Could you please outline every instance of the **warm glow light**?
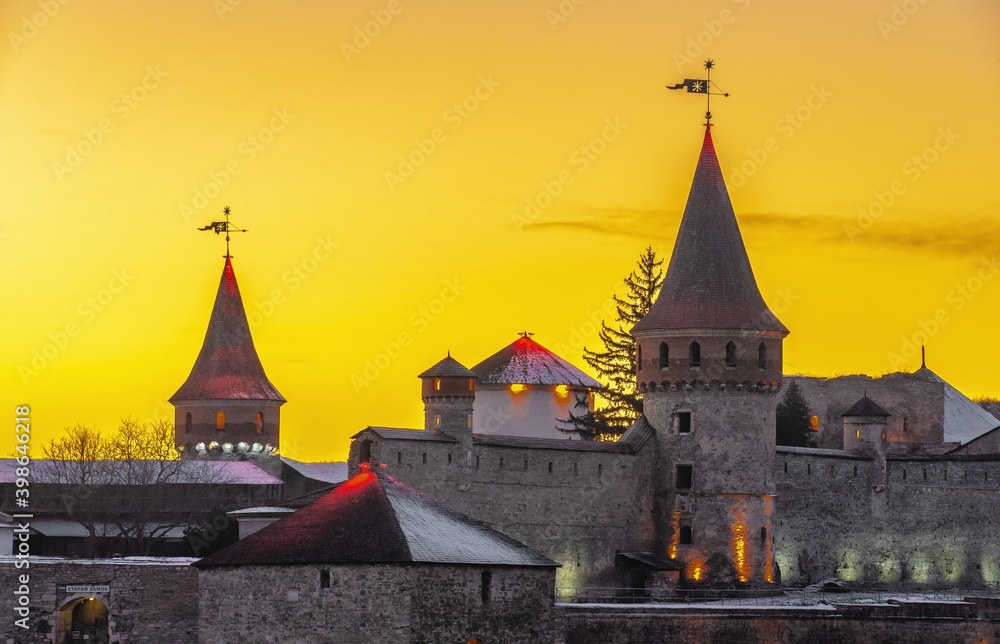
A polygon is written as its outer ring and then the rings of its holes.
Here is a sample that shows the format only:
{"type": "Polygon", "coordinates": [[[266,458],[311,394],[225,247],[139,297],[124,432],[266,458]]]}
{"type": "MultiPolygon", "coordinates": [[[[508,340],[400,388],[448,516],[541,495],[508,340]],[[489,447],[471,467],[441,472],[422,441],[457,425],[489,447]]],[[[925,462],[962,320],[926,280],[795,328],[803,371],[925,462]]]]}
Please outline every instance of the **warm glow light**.
{"type": "Polygon", "coordinates": [[[522,384],[510,384],[510,391],[514,394],[518,394],[526,389],[526,385],[522,384]]]}
{"type": "Polygon", "coordinates": [[[567,385],[557,385],[555,388],[555,392],[558,397],[563,399],[567,397],[569,392],[569,389],[567,385]]]}
{"type": "Polygon", "coordinates": [[[689,562],[686,573],[688,578],[694,581],[701,581],[705,573],[705,566],[706,560],[702,557],[693,559],[689,562]]]}
{"type": "Polygon", "coordinates": [[[672,516],[671,524],[672,528],[672,532],[668,549],[669,558],[676,559],[678,555],[679,536],[680,528],[679,521],[681,512],[675,511],[672,516]]]}
{"type": "Polygon", "coordinates": [[[747,550],[746,535],[746,527],[742,524],[738,523],[733,526],[733,544],[735,559],[737,576],[740,582],[747,582],[750,577],[750,568],[747,550]]]}

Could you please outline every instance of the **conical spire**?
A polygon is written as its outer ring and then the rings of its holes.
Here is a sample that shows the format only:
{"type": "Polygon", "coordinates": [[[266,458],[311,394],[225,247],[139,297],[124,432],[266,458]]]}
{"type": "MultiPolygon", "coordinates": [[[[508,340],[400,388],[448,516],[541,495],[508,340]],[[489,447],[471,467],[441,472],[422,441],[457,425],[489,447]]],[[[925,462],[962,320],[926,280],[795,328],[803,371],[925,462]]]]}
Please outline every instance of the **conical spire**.
{"type": "Polygon", "coordinates": [[[254,346],[245,312],[230,257],[226,257],[226,261],[203,345],[192,370],[186,381],[171,398],[170,402],[181,401],[219,399],[242,400],[268,400],[285,402],[284,398],[268,380],[254,346]]]}
{"type": "Polygon", "coordinates": [[[650,311],[632,330],[641,331],[695,329],[734,329],[788,333],[787,329],[767,307],[758,289],[720,168],[709,127],[706,127],[704,141],[694,178],[662,289],[650,311]]]}

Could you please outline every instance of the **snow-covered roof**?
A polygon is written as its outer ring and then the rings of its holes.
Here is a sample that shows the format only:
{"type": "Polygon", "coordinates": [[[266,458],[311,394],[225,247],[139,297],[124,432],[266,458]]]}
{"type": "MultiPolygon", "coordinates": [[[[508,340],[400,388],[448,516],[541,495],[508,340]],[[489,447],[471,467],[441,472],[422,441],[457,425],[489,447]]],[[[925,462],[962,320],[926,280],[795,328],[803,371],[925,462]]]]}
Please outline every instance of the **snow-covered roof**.
{"type": "Polygon", "coordinates": [[[995,417],[926,367],[922,367],[916,374],[932,381],[944,383],[944,441],[964,444],[1000,426],[1000,421],[995,417]]]}
{"type": "MultiPolygon", "coordinates": [[[[29,480],[34,483],[74,484],[79,480],[83,467],[87,467],[87,481],[92,484],[135,483],[139,481],[168,484],[195,483],[244,485],[248,484],[267,485],[284,483],[279,478],[275,477],[251,461],[139,461],[95,461],[82,463],[74,461],[54,461],[42,459],[32,459],[29,480]],[[149,474],[127,475],[123,469],[130,466],[136,468],[149,467],[149,474]]],[[[16,460],[0,458],[0,483],[13,483],[16,479],[16,460]]]]}
{"type": "Polygon", "coordinates": [[[304,462],[285,457],[281,457],[281,461],[293,469],[306,478],[329,483],[339,483],[346,480],[348,471],[346,462],[304,462]]]}
{"type": "Polygon", "coordinates": [[[226,514],[230,516],[244,516],[272,514],[286,514],[294,512],[294,508],[274,506],[258,506],[256,507],[246,508],[227,512],[226,514]]]}
{"type": "Polygon", "coordinates": [[[508,346],[474,366],[471,370],[478,375],[480,384],[503,384],[567,385],[598,389],[602,387],[600,383],[565,360],[527,336],[522,336],[508,346]]]}
{"type": "MultiPolygon", "coordinates": [[[[69,519],[47,518],[35,518],[30,521],[30,528],[48,537],[68,537],[85,538],[90,536],[89,531],[81,523],[69,519]]],[[[187,525],[173,525],[166,527],[160,523],[147,523],[144,532],[148,535],[152,534],[160,538],[182,538],[187,525]]],[[[94,524],[95,534],[99,537],[119,537],[122,530],[115,524],[99,522],[94,524]]]]}
{"type": "Polygon", "coordinates": [[[322,563],[431,563],[557,567],[557,563],[482,523],[469,518],[380,472],[364,471],[298,511],[271,524],[195,564],[200,567],[256,564],[263,565],[322,563]]]}

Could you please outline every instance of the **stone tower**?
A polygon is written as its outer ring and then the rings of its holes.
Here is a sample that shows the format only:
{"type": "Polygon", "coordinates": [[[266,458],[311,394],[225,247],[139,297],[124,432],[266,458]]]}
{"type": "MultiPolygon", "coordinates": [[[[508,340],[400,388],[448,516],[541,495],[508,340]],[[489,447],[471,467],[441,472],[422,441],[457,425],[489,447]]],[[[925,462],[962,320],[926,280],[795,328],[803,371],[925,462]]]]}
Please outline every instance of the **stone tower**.
{"type": "Polygon", "coordinates": [[[631,331],[637,343],[637,383],[644,396],[644,414],[656,431],[660,468],[657,473],[655,509],[659,547],[683,564],[686,582],[761,586],[775,581],[773,517],[774,497],[775,410],[782,377],[782,340],[789,332],[766,305],[757,286],[715,152],[711,132],[707,125],[703,145],[662,289],[650,311],[631,331]]]}
{"type": "Polygon", "coordinates": [[[175,406],[176,440],[178,445],[183,445],[188,455],[196,445],[210,446],[214,443],[238,451],[241,443],[258,452],[262,446],[278,447],[280,434],[279,409],[286,401],[267,378],[254,346],[231,260],[227,255],[219,287],[202,348],[186,381],[168,401],[175,406]]]}
{"type": "Polygon", "coordinates": [[[438,431],[464,442],[471,443],[473,408],[476,393],[475,388],[476,374],[453,358],[449,355],[419,375],[422,382],[422,398],[425,408],[425,429],[438,431]]]}

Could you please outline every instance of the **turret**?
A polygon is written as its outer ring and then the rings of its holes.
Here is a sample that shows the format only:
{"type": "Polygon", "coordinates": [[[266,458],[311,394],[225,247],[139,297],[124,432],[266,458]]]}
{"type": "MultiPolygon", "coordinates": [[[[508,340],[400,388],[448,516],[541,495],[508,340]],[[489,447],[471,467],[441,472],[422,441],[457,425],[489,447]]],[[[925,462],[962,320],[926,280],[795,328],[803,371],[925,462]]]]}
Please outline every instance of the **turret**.
{"type": "Polygon", "coordinates": [[[270,451],[278,447],[280,435],[279,410],[286,401],[268,379],[255,349],[230,257],[227,256],[219,287],[201,350],[187,379],[169,401],[175,408],[176,444],[184,447],[186,456],[195,453],[195,446],[203,446],[202,450],[217,444],[220,448],[227,446],[226,450],[270,451]]]}
{"type": "Polygon", "coordinates": [[[655,429],[663,458],[657,490],[657,531],[665,552],[685,565],[684,579],[688,582],[762,586],[775,581],[772,520],[774,493],[775,409],[782,376],[782,341],[789,331],[767,307],[758,289],[717,158],[711,134],[707,126],[697,167],[663,285],[655,303],[631,331],[637,343],[637,384],[644,397],[644,415],[655,429]]]}
{"type": "Polygon", "coordinates": [[[843,435],[844,449],[884,456],[886,452],[888,423],[891,414],[865,395],[843,414],[843,435]]]}
{"type": "Polygon", "coordinates": [[[421,392],[425,410],[425,429],[438,431],[460,440],[467,439],[471,441],[476,375],[449,355],[419,375],[422,382],[421,392]]]}

